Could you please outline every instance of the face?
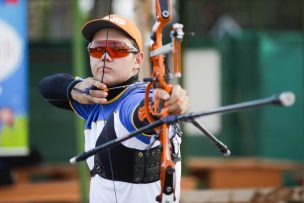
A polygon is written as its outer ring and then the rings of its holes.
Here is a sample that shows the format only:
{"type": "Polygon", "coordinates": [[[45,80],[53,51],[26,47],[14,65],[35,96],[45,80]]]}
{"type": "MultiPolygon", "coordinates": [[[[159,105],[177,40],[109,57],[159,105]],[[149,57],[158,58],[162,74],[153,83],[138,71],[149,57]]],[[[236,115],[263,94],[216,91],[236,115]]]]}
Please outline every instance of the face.
{"type": "MultiPolygon", "coordinates": [[[[135,53],[130,53],[126,56],[119,58],[113,58],[106,51],[100,58],[90,57],[90,61],[91,71],[93,75],[94,79],[102,82],[109,86],[113,86],[124,82],[134,75],[138,74],[140,67],[143,62],[143,52],[135,53]]],[[[107,40],[111,40],[120,41],[129,45],[133,45],[133,40],[127,37],[127,35],[120,31],[112,28],[107,28],[96,32],[92,40],[92,43],[107,40]]]]}

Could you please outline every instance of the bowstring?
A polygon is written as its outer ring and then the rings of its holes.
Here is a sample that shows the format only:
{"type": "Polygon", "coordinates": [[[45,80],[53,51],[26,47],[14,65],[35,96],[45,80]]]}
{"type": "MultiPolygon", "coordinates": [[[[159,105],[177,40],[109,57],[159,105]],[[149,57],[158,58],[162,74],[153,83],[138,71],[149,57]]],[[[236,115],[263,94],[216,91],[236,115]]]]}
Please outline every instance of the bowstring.
{"type": "MultiPolygon", "coordinates": [[[[116,203],[118,202],[117,197],[116,187],[114,177],[113,164],[112,164],[110,148],[107,149],[107,150],[110,167],[111,172],[111,176],[114,190],[115,200],[116,203]]],[[[101,105],[102,115],[104,123],[105,134],[106,142],[109,142],[107,130],[106,125],[106,120],[104,112],[104,106],[103,104],[101,105]]],[[[108,52],[106,51],[103,53],[106,54],[104,60],[101,82],[102,83],[104,83],[105,65],[107,58],[108,52]]],[[[112,5],[112,0],[110,0],[110,3],[108,15],[109,21],[111,17],[112,5]]],[[[109,29],[107,27],[106,38],[106,48],[108,45],[109,29]]]]}

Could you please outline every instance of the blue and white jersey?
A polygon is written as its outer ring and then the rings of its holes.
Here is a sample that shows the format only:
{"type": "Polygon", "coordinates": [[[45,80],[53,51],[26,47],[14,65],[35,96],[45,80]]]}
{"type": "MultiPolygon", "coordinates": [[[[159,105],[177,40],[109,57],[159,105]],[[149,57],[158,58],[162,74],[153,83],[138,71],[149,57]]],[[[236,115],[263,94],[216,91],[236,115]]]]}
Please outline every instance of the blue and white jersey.
{"type": "MultiPolygon", "coordinates": [[[[113,115],[114,117],[114,124],[115,136],[118,138],[125,136],[136,129],[133,120],[134,111],[143,99],[145,94],[145,90],[142,86],[142,83],[135,83],[134,85],[127,88],[114,98],[103,105],[97,104],[83,104],[73,101],[70,102],[72,108],[80,117],[86,120],[86,124],[84,132],[85,138],[85,150],[87,151],[93,149],[108,119],[113,115]]],[[[156,202],[155,197],[160,193],[160,181],[143,184],[137,184],[119,181],[108,180],[97,175],[91,178],[90,191],[90,203],[105,203],[116,202],[116,197],[118,202],[125,202],[140,203],[145,202],[149,203],[156,202]]],[[[122,142],[122,145],[129,148],[141,150],[145,150],[150,143],[151,139],[151,135],[142,134],[122,142]]],[[[176,191],[177,203],[179,200],[180,189],[181,165],[179,161],[176,165],[176,191]]],[[[94,166],[94,157],[87,158],[87,163],[90,170],[92,170],[94,166]]],[[[155,141],[152,147],[158,146],[160,141],[155,141]]],[[[177,135],[176,138],[180,145],[181,140],[177,135]]]]}

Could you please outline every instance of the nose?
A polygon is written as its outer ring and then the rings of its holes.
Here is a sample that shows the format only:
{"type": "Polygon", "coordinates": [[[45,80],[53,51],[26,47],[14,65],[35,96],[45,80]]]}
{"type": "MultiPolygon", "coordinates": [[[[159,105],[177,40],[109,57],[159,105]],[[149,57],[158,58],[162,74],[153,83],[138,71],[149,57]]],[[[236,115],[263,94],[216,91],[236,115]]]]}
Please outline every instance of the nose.
{"type": "Polygon", "coordinates": [[[101,58],[102,61],[111,61],[112,60],[107,50],[105,51],[104,52],[101,58]]]}

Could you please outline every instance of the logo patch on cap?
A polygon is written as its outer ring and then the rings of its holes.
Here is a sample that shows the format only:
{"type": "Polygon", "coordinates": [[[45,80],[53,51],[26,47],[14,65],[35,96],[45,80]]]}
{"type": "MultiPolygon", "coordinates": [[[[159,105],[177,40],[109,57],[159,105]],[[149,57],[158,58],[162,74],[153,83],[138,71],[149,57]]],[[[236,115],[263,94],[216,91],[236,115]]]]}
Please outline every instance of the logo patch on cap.
{"type": "Polygon", "coordinates": [[[126,23],[126,21],[124,19],[114,16],[106,16],[104,19],[108,20],[114,23],[120,24],[121,25],[125,25],[126,23]],[[110,17],[110,19],[108,18],[110,17]]]}

